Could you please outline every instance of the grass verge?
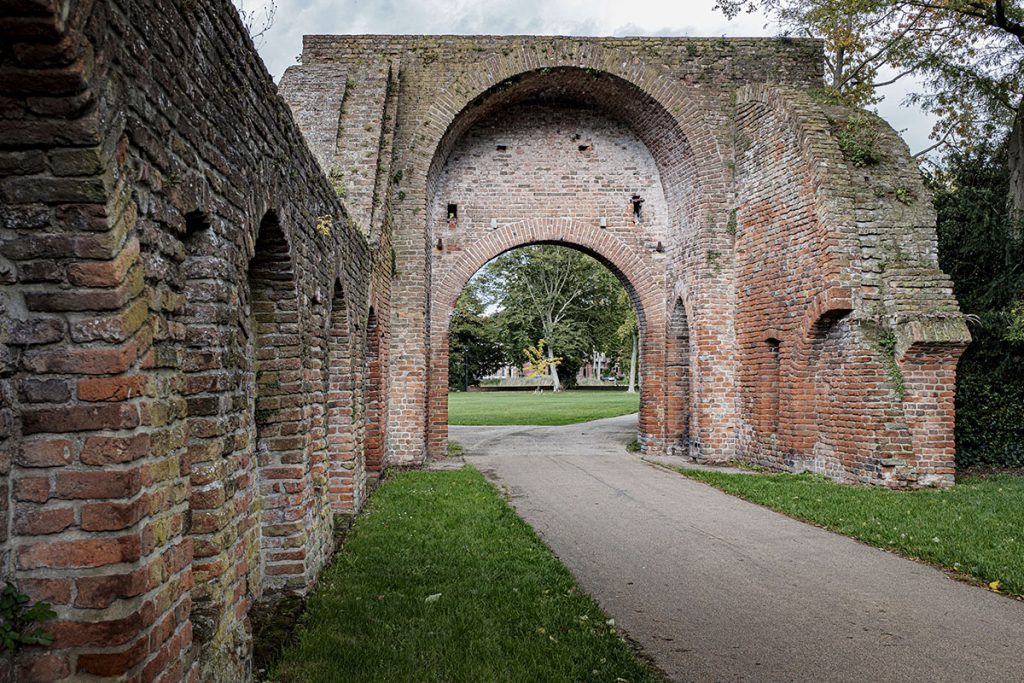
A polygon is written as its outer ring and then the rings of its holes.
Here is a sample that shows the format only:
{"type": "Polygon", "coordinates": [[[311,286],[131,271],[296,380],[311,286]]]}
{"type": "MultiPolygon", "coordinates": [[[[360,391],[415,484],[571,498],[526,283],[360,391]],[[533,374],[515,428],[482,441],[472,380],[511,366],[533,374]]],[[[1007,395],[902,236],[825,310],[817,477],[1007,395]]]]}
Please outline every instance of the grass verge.
{"type": "Polygon", "coordinates": [[[538,394],[526,391],[449,393],[449,425],[539,425],[546,426],[563,425],[628,414],[639,410],[639,394],[622,391],[592,390],[570,390],[556,393],[549,391],[538,394]]]}
{"type": "Polygon", "coordinates": [[[682,474],[709,484],[729,493],[791,516],[858,539],[868,544],[936,565],[988,584],[998,581],[997,590],[1018,596],[1024,595],[1024,478],[1004,475],[964,478],[951,490],[895,491],[879,487],[842,485],[817,475],[801,474],[742,475],[694,470],[679,470],[682,474]]]}
{"type": "Polygon", "coordinates": [[[591,597],[580,591],[568,571],[475,468],[468,467],[453,472],[403,472],[388,478],[371,498],[366,512],[356,520],[343,549],[322,575],[319,586],[308,602],[295,643],[285,650],[270,678],[281,681],[656,681],[661,679],[632,653],[591,597]]]}

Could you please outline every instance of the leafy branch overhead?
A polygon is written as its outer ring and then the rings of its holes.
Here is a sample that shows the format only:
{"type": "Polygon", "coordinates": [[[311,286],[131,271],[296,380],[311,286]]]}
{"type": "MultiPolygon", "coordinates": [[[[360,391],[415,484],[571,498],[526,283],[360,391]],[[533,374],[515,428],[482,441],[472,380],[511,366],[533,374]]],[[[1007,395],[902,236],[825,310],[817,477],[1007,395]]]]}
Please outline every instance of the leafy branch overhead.
{"type": "Polygon", "coordinates": [[[924,79],[924,89],[911,95],[910,100],[940,118],[932,134],[936,144],[918,154],[926,153],[937,147],[969,141],[981,126],[991,132],[1007,130],[1016,118],[1018,128],[1024,88],[1024,7],[1021,0],[718,0],[716,7],[731,19],[742,12],[764,11],[780,23],[785,34],[819,38],[825,42],[826,89],[837,101],[854,106],[867,106],[879,100],[878,89],[914,74],[924,79]]]}

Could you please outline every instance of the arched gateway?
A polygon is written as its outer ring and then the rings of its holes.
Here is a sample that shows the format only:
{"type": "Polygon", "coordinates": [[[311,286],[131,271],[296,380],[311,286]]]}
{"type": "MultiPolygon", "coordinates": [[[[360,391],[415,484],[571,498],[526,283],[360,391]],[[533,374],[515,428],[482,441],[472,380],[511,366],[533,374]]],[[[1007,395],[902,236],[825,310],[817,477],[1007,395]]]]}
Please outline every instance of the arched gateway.
{"type": "Polygon", "coordinates": [[[431,316],[431,348],[437,350],[432,359],[430,394],[430,451],[443,448],[447,434],[448,344],[449,323],[457,298],[472,275],[495,256],[515,248],[532,244],[552,244],[575,248],[592,256],[603,263],[622,281],[636,309],[640,326],[640,366],[645,375],[641,387],[640,442],[647,445],[660,432],[663,419],[663,376],[660,371],[663,361],[664,296],[657,285],[656,273],[624,241],[607,231],[570,219],[533,219],[511,224],[475,241],[466,251],[460,251],[433,294],[431,316]]]}
{"type": "Polygon", "coordinates": [[[307,37],[302,66],[289,70],[282,87],[323,165],[346,193],[366,199],[366,214],[389,221],[395,264],[390,296],[388,462],[414,463],[443,454],[446,435],[447,341],[449,317],[459,291],[476,269],[501,252],[530,243],[565,244],[593,254],[612,268],[627,286],[642,317],[644,380],[639,437],[646,452],[684,453],[703,460],[743,460],[785,469],[818,471],[842,480],[886,482],[892,485],[949,484],[953,473],[952,400],[955,364],[969,336],[935,257],[934,218],[924,189],[899,138],[883,123],[815,102],[809,94],[821,83],[820,47],[811,41],[453,37],[307,37]],[[837,140],[845,126],[877,128],[881,162],[860,168],[845,158],[837,140]],[[383,114],[375,184],[358,178],[359,139],[369,111],[383,114]]]}

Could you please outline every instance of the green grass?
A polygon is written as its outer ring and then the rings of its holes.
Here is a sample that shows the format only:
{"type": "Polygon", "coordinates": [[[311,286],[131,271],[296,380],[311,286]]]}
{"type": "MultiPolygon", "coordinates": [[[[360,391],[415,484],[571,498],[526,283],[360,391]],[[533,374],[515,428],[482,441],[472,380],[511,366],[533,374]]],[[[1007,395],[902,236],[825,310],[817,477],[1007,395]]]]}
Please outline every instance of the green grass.
{"type": "Polygon", "coordinates": [[[563,425],[628,414],[639,410],[639,394],[622,391],[598,390],[573,390],[556,393],[549,391],[538,394],[528,391],[449,393],[449,425],[563,425]]]}
{"type": "Polygon", "coordinates": [[[287,647],[270,678],[282,681],[660,681],[616,634],[595,602],[577,587],[571,575],[478,471],[470,467],[448,472],[404,472],[389,477],[371,498],[366,512],[357,519],[343,549],[323,575],[298,629],[297,642],[287,647]]]}
{"type": "Polygon", "coordinates": [[[729,493],[792,516],[858,539],[866,543],[949,569],[987,584],[999,580],[1001,591],[1024,596],[1024,478],[1005,475],[964,478],[950,490],[893,491],[879,487],[842,485],[820,476],[783,474],[745,475],[680,469],[685,475],[710,484],[729,493]]]}

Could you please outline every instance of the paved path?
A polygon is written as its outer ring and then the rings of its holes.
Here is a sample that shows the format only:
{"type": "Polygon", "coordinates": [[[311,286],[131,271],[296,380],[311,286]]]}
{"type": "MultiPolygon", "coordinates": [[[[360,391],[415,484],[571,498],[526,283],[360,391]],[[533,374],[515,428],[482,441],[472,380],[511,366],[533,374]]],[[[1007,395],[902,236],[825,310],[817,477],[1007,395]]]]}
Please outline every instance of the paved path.
{"type": "Polygon", "coordinates": [[[623,450],[635,433],[635,415],[561,427],[452,427],[450,436],[465,447],[467,461],[490,475],[511,492],[513,504],[606,610],[672,680],[873,681],[1024,681],[1024,604],[949,579],[941,572],[788,518],[647,463],[623,450]]]}

